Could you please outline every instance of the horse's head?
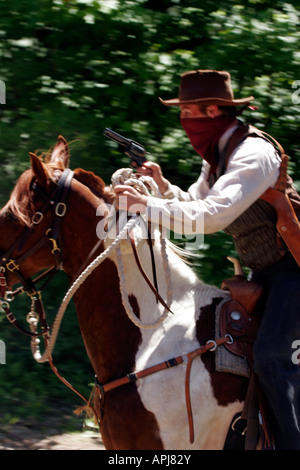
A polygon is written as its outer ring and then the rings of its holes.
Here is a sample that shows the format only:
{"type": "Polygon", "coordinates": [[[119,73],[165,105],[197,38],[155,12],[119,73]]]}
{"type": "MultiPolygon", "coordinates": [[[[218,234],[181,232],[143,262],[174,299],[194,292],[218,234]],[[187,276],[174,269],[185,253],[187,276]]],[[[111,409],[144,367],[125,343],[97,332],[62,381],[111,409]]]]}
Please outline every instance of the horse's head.
{"type": "Polygon", "coordinates": [[[60,136],[51,153],[45,156],[45,161],[30,152],[31,168],[23,173],[19,178],[9,200],[0,212],[0,259],[1,273],[5,273],[6,280],[10,284],[19,281],[21,277],[26,279],[39,271],[65,261],[67,254],[72,246],[76,247],[76,260],[82,261],[97,240],[96,231],[96,211],[98,204],[105,202],[112,202],[113,196],[102,180],[92,173],[79,169],[72,172],[69,168],[69,150],[68,145],[64,138],[60,136]]]}

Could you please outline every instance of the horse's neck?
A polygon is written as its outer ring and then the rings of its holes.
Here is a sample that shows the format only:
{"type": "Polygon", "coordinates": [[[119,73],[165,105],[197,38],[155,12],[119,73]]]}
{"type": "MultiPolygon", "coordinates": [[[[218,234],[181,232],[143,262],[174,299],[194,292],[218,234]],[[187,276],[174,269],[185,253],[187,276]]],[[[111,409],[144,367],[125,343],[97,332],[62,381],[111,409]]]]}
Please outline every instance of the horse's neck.
{"type": "MultiPolygon", "coordinates": [[[[63,259],[63,268],[72,283],[80,273],[86,266],[86,263],[91,260],[91,256],[95,256],[102,247],[97,236],[96,230],[98,219],[95,217],[98,206],[101,200],[94,196],[91,196],[88,190],[84,188],[85,192],[79,193],[79,198],[77,202],[67,215],[66,219],[62,225],[61,244],[63,259]],[[76,209],[78,206],[80,210],[76,209]]],[[[77,196],[76,191],[74,197],[77,196]]]]}
{"type": "MultiPolygon", "coordinates": [[[[134,369],[137,352],[142,341],[142,332],[127,315],[121,296],[120,287],[121,274],[118,270],[119,263],[117,251],[113,251],[109,258],[102,263],[85,281],[75,296],[75,303],[82,334],[90,360],[96,373],[101,381],[105,382],[121,376],[134,369]]],[[[122,240],[120,246],[123,270],[130,305],[134,313],[142,322],[149,323],[161,316],[164,309],[157,301],[153,293],[143,278],[136,264],[129,240],[122,240]]],[[[170,275],[171,288],[177,301],[186,289],[197,282],[193,273],[171,250],[167,250],[169,274],[165,272],[165,260],[162,255],[160,241],[156,239],[153,245],[156,272],[160,295],[166,300],[168,299],[168,285],[166,276],[170,275]]],[[[149,245],[147,240],[143,240],[138,243],[137,248],[141,263],[150,280],[153,275],[149,245]]]]}

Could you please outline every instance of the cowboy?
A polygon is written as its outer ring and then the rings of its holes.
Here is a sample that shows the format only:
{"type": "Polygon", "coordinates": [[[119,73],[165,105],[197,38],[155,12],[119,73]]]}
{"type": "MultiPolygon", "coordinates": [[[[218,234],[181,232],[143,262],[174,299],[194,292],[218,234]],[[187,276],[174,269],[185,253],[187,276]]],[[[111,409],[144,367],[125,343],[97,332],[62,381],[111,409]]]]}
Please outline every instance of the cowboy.
{"type": "MultiPolygon", "coordinates": [[[[235,99],[232,91],[230,74],[224,71],[198,70],[182,74],[178,98],[160,101],[167,106],[180,106],[180,122],[196,151],[204,160],[199,178],[186,192],[171,183],[165,178],[159,165],[153,162],[146,162],[138,172],[154,177],[163,198],[147,197],[128,185],[115,187],[120,209],[129,210],[132,205],[152,221],[163,224],[168,218],[179,219],[184,211],[184,230],[187,235],[192,233],[194,221],[201,217],[204,221],[203,231],[207,234],[223,230],[233,237],[241,262],[252,270],[252,278],[264,286],[267,298],[261,323],[254,347],[254,365],[257,376],[271,408],[272,426],[276,449],[300,450],[300,366],[292,360],[293,353],[292,344],[300,338],[300,267],[293,255],[292,245],[299,251],[300,241],[292,234],[287,240],[279,236],[277,222],[279,213],[264,195],[283,184],[285,201],[293,204],[293,214],[292,224],[299,229],[298,219],[300,214],[300,199],[289,176],[282,177],[283,162],[281,152],[257,129],[242,123],[236,116],[254,100],[252,96],[241,99],[235,99]]],[[[281,224],[283,234],[287,227],[281,224]]]]}

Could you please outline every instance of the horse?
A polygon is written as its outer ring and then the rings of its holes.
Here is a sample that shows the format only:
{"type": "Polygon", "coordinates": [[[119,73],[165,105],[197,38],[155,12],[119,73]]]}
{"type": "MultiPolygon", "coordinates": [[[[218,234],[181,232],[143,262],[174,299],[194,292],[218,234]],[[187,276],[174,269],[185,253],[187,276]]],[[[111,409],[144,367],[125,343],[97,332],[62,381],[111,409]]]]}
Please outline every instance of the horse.
{"type": "MultiPolygon", "coordinates": [[[[84,280],[74,294],[74,302],[82,336],[88,357],[97,378],[94,400],[94,409],[98,419],[103,442],[106,450],[222,450],[232,418],[242,410],[248,383],[247,377],[215,370],[215,322],[213,313],[218,303],[228,298],[228,292],[201,281],[192,268],[176,251],[171,243],[163,243],[158,226],[154,228],[150,239],[141,235],[144,229],[141,223],[131,228],[135,242],[135,254],[129,235],[120,239],[119,250],[122,257],[122,273],[126,282],[127,302],[137,321],[132,321],[125,307],[120,285],[120,272],[118,268],[117,251],[112,248],[108,255],[84,280]],[[192,440],[187,409],[186,374],[189,355],[197,351],[193,358],[188,387],[189,401],[192,410],[193,436],[192,440]],[[154,295],[155,291],[146,280],[153,277],[150,247],[154,258],[159,295],[154,295]],[[168,298],[168,277],[173,297],[170,305],[162,300],[168,298]],[[145,275],[137,268],[137,256],[145,275]],[[165,246],[165,258],[161,253],[165,246]]],[[[0,247],[1,259],[0,282],[3,296],[21,281],[31,296],[36,293],[30,280],[38,273],[50,270],[59,263],[72,285],[91,259],[101,256],[113,242],[104,237],[109,233],[108,222],[103,224],[103,239],[99,238],[99,224],[105,221],[115,198],[112,188],[93,172],[80,169],[69,170],[69,147],[65,139],[60,135],[46,161],[30,152],[31,166],[19,178],[8,201],[0,212],[0,247]],[[60,184],[68,169],[68,183],[60,184]]],[[[16,321],[11,313],[10,321],[16,321]]]]}

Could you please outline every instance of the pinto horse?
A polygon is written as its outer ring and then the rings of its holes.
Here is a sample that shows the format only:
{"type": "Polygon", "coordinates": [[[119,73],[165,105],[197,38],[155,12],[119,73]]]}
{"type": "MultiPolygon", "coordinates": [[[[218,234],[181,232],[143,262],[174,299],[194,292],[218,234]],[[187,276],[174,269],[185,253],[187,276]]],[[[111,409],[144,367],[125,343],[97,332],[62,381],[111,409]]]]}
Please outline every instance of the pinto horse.
{"type": "MultiPolygon", "coordinates": [[[[103,442],[107,450],[157,450],[222,449],[233,416],[242,410],[248,379],[238,375],[216,371],[213,351],[208,348],[205,353],[194,358],[190,374],[189,393],[193,417],[194,439],[190,439],[185,390],[187,362],[177,360],[206,345],[215,338],[213,312],[215,304],[229,295],[222,290],[205,284],[199,280],[192,269],[168,244],[166,250],[173,297],[167,317],[152,328],[141,328],[128,317],[120,290],[120,276],[117,269],[116,251],[112,250],[108,257],[87,277],[73,296],[81,332],[87,353],[97,379],[94,407],[98,416],[103,442]],[[138,372],[150,369],[152,373],[136,380],[138,372]],[[123,384],[115,387],[105,386],[120,380],[123,384]],[[156,366],[164,363],[162,369],[156,366]]],[[[60,136],[46,163],[31,153],[31,167],[20,176],[8,202],[0,211],[1,284],[10,289],[22,280],[28,281],[34,275],[55,265],[55,254],[60,254],[60,265],[72,283],[87,264],[91,251],[94,257],[104,252],[108,244],[107,240],[99,240],[98,224],[103,219],[98,208],[112,205],[115,193],[98,177],[82,169],[76,169],[69,182],[68,194],[56,202],[57,189],[69,164],[69,150],[65,140],[60,136]]],[[[124,237],[120,244],[129,303],[137,319],[147,326],[161,317],[165,308],[153,293],[137,266],[129,239],[124,237]]],[[[150,279],[152,275],[149,246],[152,245],[156,266],[157,282],[161,298],[167,299],[167,286],[159,236],[148,241],[141,237],[136,247],[140,263],[150,279]]],[[[137,239],[139,226],[132,229],[137,239]]]]}

